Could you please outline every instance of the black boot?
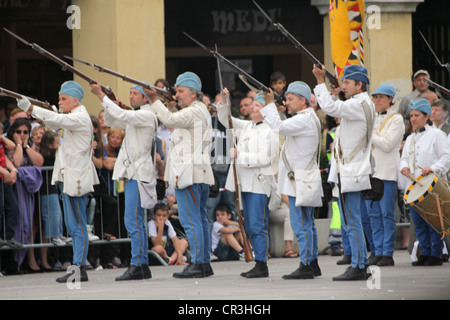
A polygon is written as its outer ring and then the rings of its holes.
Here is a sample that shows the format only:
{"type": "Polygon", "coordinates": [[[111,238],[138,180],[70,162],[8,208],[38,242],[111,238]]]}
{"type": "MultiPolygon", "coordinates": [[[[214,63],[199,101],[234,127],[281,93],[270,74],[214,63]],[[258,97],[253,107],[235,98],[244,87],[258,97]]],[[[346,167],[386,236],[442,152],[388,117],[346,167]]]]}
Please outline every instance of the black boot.
{"type": "Polygon", "coordinates": [[[212,268],[210,264],[211,263],[204,263],[206,264],[202,264],[203,269],[205,277],[208,277],[214,275],[213,269],[212,268]]]}
{"type": "Polygon", "coordinates": [[[77,281],[84,282],[88,281],[88,277],[87,275],[86,268],[84,267],[72,266],[72,272],[69,272],[65,275],[55,280],[59,283],[65,283],[70,282],[74,280],[77,281]],[[76,272],[74,269],[75,268],[79,268],[79,279],[74,278],[74,276],[76,272]]]}
{"type": "Polygon", "coordinates": [[[377,266],[394,266],[395,264],[393,258],[390,256],[382,256],[382,258],[378,261],[377,266]]]}
{"type": "Polygon", "coordinates": [[[267,264],[268,263],[264,262],[256,261],[255,267],[250,270],[251,271],[241,273],[241,276],[247,278],[257,278],[268,277],[269,275],[267,264]]]}
{"type": "Polygon", "coordinates": [[[376,256],[375,254],[371,254],[368,260],[369,260],[369,265],[377,265],[377,264],[382,258],[382,256],[376,256]]]}
{"type": "Polygon", "coordinates": [[[340,260],[339,260],[335,263],[338,265],[344,265],[351,264],[351,255],[344,255],[344,257],[340,260]]]}
{"type": "Polygon", "coordinates": [[[438,258],[433,256],[430,256],[424,264],[424,266],[439,266],[443,264],[442,258],[438,258]]]}
{"type": "Polygon", "coordinates": [[[366,271],[365,269],[361,269],[358,267],[353,268],[351,266],[347,268],[347,269],[343,274],[332,278],[333,281],[344,281],[363,280],[367,280],[367,276],[366,271]]]}
{"type": "Polygon", "coordinates": [[[144,265],[138,266],[130,265],[130,266],[127,270],[123,275],[116,278],[115,280],[118,281],[139,280],[150,279],[152,276],[149,268],[148,265],[144,265]]]}
{"type": "Polygon", "coordinates": [[[181,272],[177,272],[173,274],[174,279],[175,278],[204,278],[205,276],[203,265],[199,264],[190,264],[181,272]]]}
{"type": "Polygon", "coordinates": [[[318,264],[318,259],[314,259],[316,260],[311,261],[310,265],[313,271],[314,275],[314,277],[317,277],[322,275],[321,270],[318,264]]]}
{"type": "Polygon", "coordinates": [[[431,256],[426,256],[420,255],[422,256],[419,256],[418,260],[414,262],[412,262],[412,266],[421,266],[425,265],[425,263],[430,257],[431,256]]]}
{"type": "Polygon", "coordinates": [[[314,277],[314,273],[313,269],[310,264],[307,266],[302,263],[301,262],[299,268],[290,274],[282,276],[282,278],[286,280],[295,279],[313,279],[314,277]]]}

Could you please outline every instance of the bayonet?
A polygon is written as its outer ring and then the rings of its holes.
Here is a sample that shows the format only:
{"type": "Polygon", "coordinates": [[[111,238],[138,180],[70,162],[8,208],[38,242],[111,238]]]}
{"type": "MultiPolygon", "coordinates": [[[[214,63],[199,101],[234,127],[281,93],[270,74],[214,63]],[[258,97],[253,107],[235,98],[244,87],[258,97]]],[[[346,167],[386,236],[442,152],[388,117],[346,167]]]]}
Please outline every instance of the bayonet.
{"type": "MultiPolygon", "coordinates": [[[[252,1],[255,5],[272,25],[276,28],[287,38],[291,41],[295,48],[299,50],[315,65],[320,68],[323,64],[312,54],[308,50],[291,34],[289,32],[281,23],[275,23],[272,19],[258,4],[255,0],[252,1]]],[[[329,81],[333,87],[337,88],[340,86],[337,78],[330,71],[325,68],[326,76],[329,81]]]]}
{"type": "Polygon", "coordinates": [[[449,63],[445,63],[445,64],[441,62],[434,51],[430,45],[427,41],[423,34],[422,34],[420,30],[419,33],[426,44],[433,55],[440,66],[446,68],[449,73],[450,73],[450,65],[449,63]]]}

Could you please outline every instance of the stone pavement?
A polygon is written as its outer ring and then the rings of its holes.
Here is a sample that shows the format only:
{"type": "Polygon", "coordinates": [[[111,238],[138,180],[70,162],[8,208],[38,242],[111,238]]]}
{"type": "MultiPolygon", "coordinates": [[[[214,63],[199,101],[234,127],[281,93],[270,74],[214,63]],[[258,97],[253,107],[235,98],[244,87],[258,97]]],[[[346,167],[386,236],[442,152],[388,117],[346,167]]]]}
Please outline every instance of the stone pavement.
{"type": "Polygon", "coordinates": [[[441,266],[431,267],[412,267],[410,258],[407,251],[396,251],[394,257],[396,266],[377,269],[373,281],[333,282],[332,277],[343,273],[347,267],[335,265],[339,257],[319,256],[319,263],[323,275],[312,280],[282,280],[282,275],[290,273],[298,267],[299,259],[274,258],[269,260],[270,277],[259,279],[245,279],[239,276],[241,272],[249,270],[254,264],[240,261],[222,262],[211,262],[215,273],[212,277],[201,279],[176,279],[172,277],[173,272],[182,270],[183,266],[151,266],[152,279],[141,281],[115,282],[114,278],[122,274],[126,269],[88,271],[89,282],[83,282],[80,289],[69,289],[66,284],[58,284],[55,279],[64,273],[57,272],[0,277],[0,300],[93,300],[125,299],[136,300],[146,299],[153,300],[215,300],[223,302],[251,300],[256,302],[270,300],[378,300],[450,299],[450,263],[445,263],[441,266]]]}

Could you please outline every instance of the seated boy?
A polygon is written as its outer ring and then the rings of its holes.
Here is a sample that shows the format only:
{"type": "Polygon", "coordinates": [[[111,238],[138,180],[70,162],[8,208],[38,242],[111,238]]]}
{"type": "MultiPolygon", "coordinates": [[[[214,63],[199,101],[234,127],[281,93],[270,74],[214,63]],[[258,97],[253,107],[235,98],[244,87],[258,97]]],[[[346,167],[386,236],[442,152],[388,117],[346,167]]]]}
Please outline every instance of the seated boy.
{"type": "Polygon", "coordinates": [[[214,222],[211,234],[211,249],[213,253],[220,261],[235,260],[239,259],[244,261],[244,251],[242,247],[242,237],[238,226],[238,222],[231,220],[231,211],[227,205],[219,204],[215,210],[216,221],[214,222]]]}
{"type": "Polygon", "coordinates": [[[172,225],[168,220],[169,216],[169,211],[168,206],[162,203],[159,203],[154,206],[153,220],[148,222],[149,237],[150,241],[149,247],[155,252],[159,254],[161,258],[165,260],[167,264],[172,265],[174,264],[179,265],[184,265],[188,264],[183,261],[183,255],[189,245],[186,239],[178,239],[175,231],[172,225]]]}

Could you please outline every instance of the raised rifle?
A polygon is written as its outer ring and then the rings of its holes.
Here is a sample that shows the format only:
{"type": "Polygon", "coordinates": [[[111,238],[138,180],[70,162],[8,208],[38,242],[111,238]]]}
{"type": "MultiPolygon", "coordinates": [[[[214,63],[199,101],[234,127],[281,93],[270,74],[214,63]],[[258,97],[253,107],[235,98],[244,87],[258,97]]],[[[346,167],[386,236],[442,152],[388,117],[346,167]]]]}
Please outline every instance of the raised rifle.
{"type": "MultiPolygon", "coordinates": [[[[55,111],[52,107],[50,103],[46,102],[43,102],[39,100],[24,96],[25,97],[29,100],[31,104],[37,106],[47,109],[51,111],[55,111]]],[[[7,96],[12,98],[21,99],[23,95],[20,94],[0,87],[0,95],[3,96],[7,96]]]]}
{"type": "MultiPolygon", "coordinates": [[[[323,65],[320,61],[303,46],[293,35],[288,32],[282,24],[273,22],[272,18],[253,0],[253,2],[256,6],[262,13],[269,22],[275,27],[286,37],[292,42],[295,48],[299,50],[314,64],[319,68],[323,65]]],[[[332,74],[329,70],[325,68],[325,76],[329,81],[332,87],[336,88],[340,87],[339,81],[336,76],[332,74]]],[[[340,93],[340,98],[345,100],[343,93],[340,93]]]]}
{"type": "MultiPolygon", "coordinates": [[[[263,84],[257,80],[249,74],[237,66],[229,60],[216,51],[209,50],[209,49],[191,36],[185,32],[182,33],[189,38],[198,45],[205,50],[211,53],[217,59],[225,63],[235,70],[238,74],[240,79],[252,90],[258,92],[262,91],[266,92],[270,92],[268,87],[263,84]]],[[[274,92],[274,96],[275,100],[278,105],[283,105],[283,101],[280,95],[274,92]]]]}
{"type": "MultiPolygon", "coordinates": [[[[238,221],[240,230],[243,240],[243,246],[245,261],[248,262],[253,261],[253,257],[251,245],[246,232],[245,227],[245,223],[241,206],[242,201],[241,196],[241,188],[238,176],[237,169],[236,161],[233,159],[232,167],[235,186],[235,200],[236,206],[238,213],[238,221]]],[[[220,93],[224,95],[223,88],[223,83],[221,74],[220,61],[218,57],[217,59],[218,75],[220,87],[220,93]]],[[[228,120],[229,124],[229,129],[231,134],[233,129],[233,125],[231,113],[231,108],[229,108],[228,120]]],[[[229,103],[229,95],[228,93],[225,94],[225,98],[229,103]]],[[[233,141],[233,136],[230,134],[231,141],[233,141]]],[[[217,52],[217,45],[216,50],[217,52]]]]}
{"type": "Polygon", "coordinates": [[[427,78],[424,78],[424,79],[428,84],[448,97],[450,97],[450,90],[434,82],[427,78]]]}
{"type": "MultiPolygon", "coordinates": [[[[5,28],[2,29],[26,45],[30,47],[39,53],[53,61],[62,66],[62,70],[68,70],[81,78],[86,81],[90,84],[96,83],[96,81],[67,63],[38,45],[34,43],[30,43],[24,39],[20,37],[11,31],[5,28]]],[[[117,101],[119,106],[123,109],[128,109],[133,110],[133,108],[124,104],[117,99],[112,90],[108,87],[101,85],[101,88],[104,94],[113,101],[117,101]]]]}
{"type": "Polygon", "coordinates": [[[449,63],[445,63],[445,64],[441,62],[433,50],[430,45],[425,38],[423,34],[422,34],[420,30],[419,33],[429,49],[432,53],[435,58],[440,66],[446,68],[449,73],[450,73],[450,65],[449,63]]]}
{"type": "Polygon", "coordinates": [[[159,99],[164,101],[166,100],[171,101],[175,100],[172,94],[167,90],[154,86],[142,81],[132,78],[120,73],[110,69],[101,66],[97,64],[93,64],[68,56],[63,56],[66,58],[75,61],[79,62],[88,66],[90,66],[97,70],[97,71],[106,73],[120,78],[125,81],[141,86],[146,89],[155,88],[156,92],[159,99]]]}

